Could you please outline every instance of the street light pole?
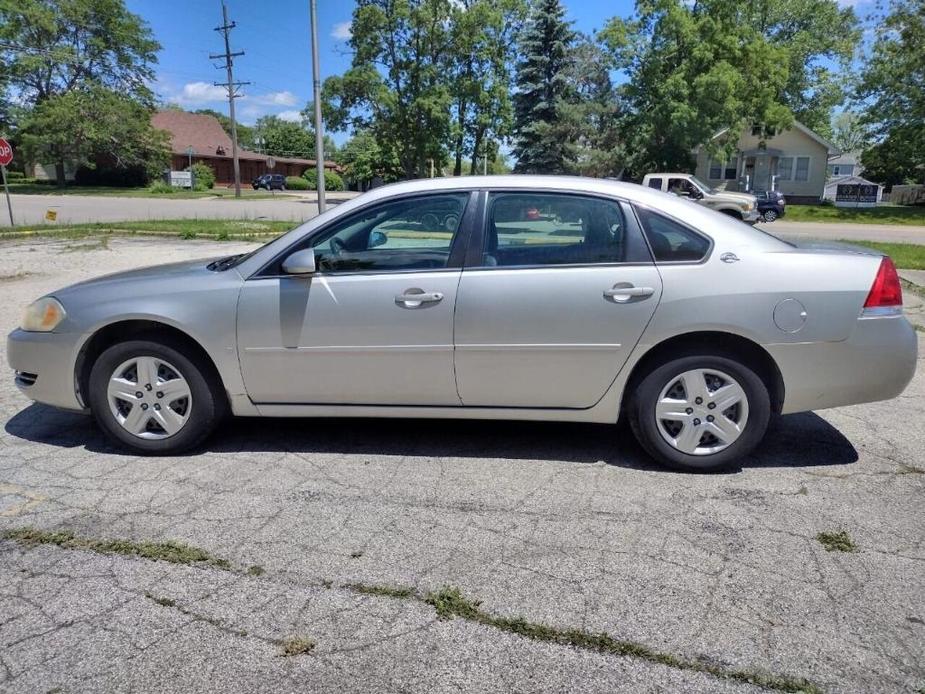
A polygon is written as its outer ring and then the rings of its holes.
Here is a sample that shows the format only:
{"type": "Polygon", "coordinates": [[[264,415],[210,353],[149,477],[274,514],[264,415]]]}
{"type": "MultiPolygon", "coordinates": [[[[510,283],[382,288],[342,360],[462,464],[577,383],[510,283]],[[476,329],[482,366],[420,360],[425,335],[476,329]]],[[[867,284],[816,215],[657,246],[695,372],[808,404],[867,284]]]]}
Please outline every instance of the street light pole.
{"type": "Polygon", "coordinates": [[[321,91],[319,55],[317,36],[317,21],[316,0],[310,0],[310,20],[313,68],[313,91],[316,149],[316,154],[318,209],[320,215],[326,208],[325,193],[323,128],[322,124],[321,91]]]}

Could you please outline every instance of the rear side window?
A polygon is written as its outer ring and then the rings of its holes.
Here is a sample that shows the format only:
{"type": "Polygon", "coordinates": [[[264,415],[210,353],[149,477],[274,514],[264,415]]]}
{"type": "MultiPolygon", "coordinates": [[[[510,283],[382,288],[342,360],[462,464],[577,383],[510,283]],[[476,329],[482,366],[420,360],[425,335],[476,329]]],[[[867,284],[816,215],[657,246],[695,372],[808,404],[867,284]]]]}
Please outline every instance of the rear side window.
{"type": "Polygon", "coordinates": [[[649,181],[648,186],[655,189],[660,190],[662,189],[662,178],[651,178],[649,181]]]}
{"type": "Polygon", "coordinates": [[[616,263],[625,261],[627,252],[625,219],[619,202],[597,198],[549,193],[495,193],[489,199],[486,238],[483,250],[482,265],[503,267],[616,263]]]}
{"type": "Polygon", "coordinates": [[[702,260],[708,253],[711,245],[709,240],[687,227],[664,216],[644,208],[637,208],[648,241],[656,262],[696,262],[702,260]]]}

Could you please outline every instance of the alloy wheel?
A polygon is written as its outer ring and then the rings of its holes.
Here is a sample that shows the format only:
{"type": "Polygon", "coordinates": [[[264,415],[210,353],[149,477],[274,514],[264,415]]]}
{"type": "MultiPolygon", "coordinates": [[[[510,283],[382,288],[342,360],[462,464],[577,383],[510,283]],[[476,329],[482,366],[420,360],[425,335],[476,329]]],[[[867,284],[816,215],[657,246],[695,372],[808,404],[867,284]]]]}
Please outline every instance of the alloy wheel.
{"type": "Polygon", "coordinates": [[[777,218],[777,214],[775,210],[766,210],[763,215],[765,222],[774,222],[777,218]]]}
{"type": "Polygon", "coordinates": [[[744,389],[736,380],[724,372],[713,369],[693,369],[673,377],[662,390],[657,401],[655,415],[658,430],[663,439],[675,449],[689,455],[701,456],[714,454],[731,446],[744,432],[748,418],[748,400],[744,389]]]}
{"type": "Polygon", "coordinates": [[[107,397],[111,413],[120,426],[135,437],[152,440],[165,439],[178,433],[187,423],[192,409],[192,394],[190,385],[177,368],[164,360],[151,356],[140,356],[125,361],[115,369],[108,382],[107,397]]]}

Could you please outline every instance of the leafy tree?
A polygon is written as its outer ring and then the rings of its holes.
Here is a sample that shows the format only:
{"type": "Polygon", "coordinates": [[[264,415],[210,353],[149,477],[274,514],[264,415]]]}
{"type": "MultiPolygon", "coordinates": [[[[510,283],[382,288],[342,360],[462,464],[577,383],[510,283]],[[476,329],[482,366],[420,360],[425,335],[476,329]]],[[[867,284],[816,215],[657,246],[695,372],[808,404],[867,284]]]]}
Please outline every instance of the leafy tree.
{"type": "Polygon", "coordinates": [[[254,127],[254,144],[263,153],[276,156],[302,158],[315,158],[315,140],[314,133],[306,129],[302,124],[284,120],[272,115],[259,118],[254,127]]]}
{"type": "Polygon", "coordinates": [[[19,133],[25,150],[31,158],[41,160],[68,161],[93,167],[98,162],[121,169],[144,167],[150,176],[158,174],[169,163],[169,154],[167,133],[153,129],[150,124],[151,111],[132,98],[99,85],[94,85],[44,99],[23,119],[19,133]]]}
{"type": "Polygon", "coordinates": [[[378,176],[386,180],[391,180],[392,173],[400,168],[399,163],[394,159],[390,161],[372,134],[366,131],[359,131],[337,152],[336,160],[344,169],[345,176],[350,180],[362,185],[366,184],[374,178],[378,176]]]}
{"type": "Polygon", "coordinates": [[[844,99],[843,89],[826,61],[848,61],[857,36],[856,19],[851,8],[840,9],[835,0],[753,0],[747,4],[732,0],[699,0],[691,4],[682,0],[636,0],[638,19],[611,19],[602,35],[616,59],[616,67],[627,72],[631,81],[620,89],[626,111],[620,116],[620,130],[636,176],[652,170],[687,169],[692,165],[691,151],[702,143],[713,156],[729,156],[743,127],[758,123],[769,129],[790,127],[794,117],[827,134],[831,107],[844,99]],[[725,138],[710,139],[721,130],[729,131],[725,138]]]}
{"type": "Polygon", "coordinates": [[[831,141],[843,152],[858,152],[865,148],[868,138],[866,129],[859,115],[851,111],[842,111],[832,119],[831,132],[831,141]]]}
{"type": "Polygon", "coordinates": [[[871,146],[861,154],[861,162],[864,168],[864,177],[889,187],[898,184],[923,183],[923,165],[920,156],[909,145],[904,132],[900,131],[895,139],[889,136],[883,140],[871,146]]]}
{"type": "MultiPolygon", "coordinates": [[[[154,76],[153,67],[160,47],[144,20],[126,9],[123,0],[0,0],[0,62],[5,81],[26,107],[37,107],[52,99],[80,91],[85,94],[95,86],[101,86],[147,105],[152,104],[153,96],[148,85],[154,76]]],[[[56,162],[58,185],[64,186],[64,161],[59,158],[56,162]]],[[[36,117],[46,118],[50,106],[36,117]]]]}
{"type": "Polygon", "coordinates": [[[452,81],[452,148],[454,156],[454,175],[461,175],[464,157],[471,157],[469,172],[475,173],[475,162],[485,155],[485,150],[491,140],[506,138],[510,133],[513,117],[512,105],[510,97],[513,65],[511,45],[523,25],[527,8],[525,0],[458,0],[452,7],[452,53],[449,57],[448,79],[452,81]]]}
{"type": "Polygon", "coordinates": [[[564,18],[564,9],[559,0],[538,0],[532,10],[528,23],[521,36],[517,50],[521,57],[516,67],[516,91],[514,95],[514,144],[513,153],[516,159],[515,173],[566,173],[569,169],[567,144],[563,141],[559,127],[562,116],[562,102],[569,97],[570,87],[567,74],[568,56],[575,35],[564,18]]]}
{"type": "Polygon", "coordinates": [[[888,166],[883,166],[882,175],[876,179],[892,183],[907,179],[925,183],[925,80],[925,0],[899,0],[891,5],[891,10],[877,31],[871,57],[862,74],[857,96],[867,102],[865,121],[881,141],[863,160],[866,168],[875,169],[884,164],[896,166],[891,172],[888,166]]]}
{"type": "Polygon", "coordinates": [[[386,172],[393,176],[413,177],[426,175],[431,160],[440,168],[446,159],[450,130],[451,85],[447,79],[447,68],[453,45],[451,38],[453,1],[449,0],[358,0],[352,19],[350,45],[354,52],[351,67],[343,75],[329,78],[324,82],[325,113],[328,126],[336,131],[352,127],[355,131],[368,130],[382,151],[381,163],[396,167],[386,172]]]}

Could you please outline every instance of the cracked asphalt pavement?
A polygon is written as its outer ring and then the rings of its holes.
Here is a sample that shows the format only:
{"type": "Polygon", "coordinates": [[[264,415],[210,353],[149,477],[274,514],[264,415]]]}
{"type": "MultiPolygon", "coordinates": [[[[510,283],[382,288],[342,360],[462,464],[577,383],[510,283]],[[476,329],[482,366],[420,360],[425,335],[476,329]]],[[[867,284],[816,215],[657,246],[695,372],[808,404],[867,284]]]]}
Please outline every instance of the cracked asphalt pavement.
{"type": "MultiPolygon", "coordinates": [[[[777,418],[759,451],[732,474],[690,476],[651,465],[625,429],[610,426],[537,423],[345,420],[238,420],[227,423],[202,451],[184,457],[143,459],[112,449],[89,418],[32,404],[16,390],[3,353],[0,363],[0,533],[22,527],[69,531],[86,538],[187,543],[231,563],[229,570],[0,539],[0,691],[5,692],[726,692],[762,691],[761,686],[645,657],[623,656],[543,641],[463,618],[443,619],[425,601],[359,593],[351,584],[413,588],[419,596],[453,585],[490,615],[618,639],[713,668],[803,678],[823,692],[918,692],[925,686],[925,376],[922,369],[898,400],[777,418]],[[827,551],[815,536],[845,530],[856,545],[856,552],[827,551]],[[307,653],[284,658],[279,644],[288,637],[310,638],[316,645],[307,653]]],[[[0,330],[13,330],[26,303],[59,286],[105,272],[190,257],[223,255],[248,245],[134,238],[78,241],[38,239],[0,244],[0,330]]],[[[907,291],[908,311],[923,325],[923,298],[907,291]]]]}

